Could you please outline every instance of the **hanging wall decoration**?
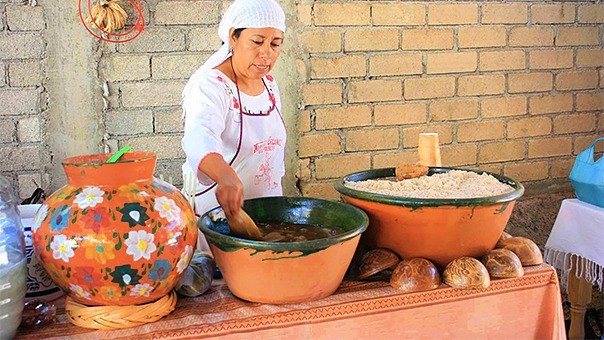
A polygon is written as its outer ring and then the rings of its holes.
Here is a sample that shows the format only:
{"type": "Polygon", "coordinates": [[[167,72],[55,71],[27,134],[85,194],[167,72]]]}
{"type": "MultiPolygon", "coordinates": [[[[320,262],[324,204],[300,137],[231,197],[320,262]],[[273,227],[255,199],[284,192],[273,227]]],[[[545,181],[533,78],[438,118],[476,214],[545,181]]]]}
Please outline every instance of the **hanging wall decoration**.
{"type": "Polygon", "coordinates": [[[142,4],[141,0],[127,0],[136,15],[136,19],[132,25],[128,25],[128,20],[129,15],[125,8],[121,5],[120,0],[79,0],[78,10],[80,19],[86,30],[92,35],[98,39],[106,42],[119,43],[123,43],[133,40],[141,34],[144,28],[144,17],[142,11],[142,4]]]}

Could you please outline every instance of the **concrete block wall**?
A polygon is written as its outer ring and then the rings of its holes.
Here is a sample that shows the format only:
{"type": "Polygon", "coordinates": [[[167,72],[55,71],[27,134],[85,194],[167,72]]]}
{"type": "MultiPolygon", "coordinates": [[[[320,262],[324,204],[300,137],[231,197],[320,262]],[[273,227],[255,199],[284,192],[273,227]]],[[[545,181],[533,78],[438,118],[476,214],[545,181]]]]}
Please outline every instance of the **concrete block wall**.
{"type": "Polygon", "coordinates": [[[99,78],[107,84],[110,92],[107,98],[110,104],[103,114],[108,136],[106,143],[111,149],[128,145],[134,149],[155,152],[158,156],[156,175],[177,184],[182,183],[181,174],[181,166],[185,158],[180,142],[183,131],[182,113],[180,108],[181,92],[188,78],[221,44],[217,34],[217,26],[228,2],[201,0],[153,1],[144,3],[145,27],[141,35],[127,44],[103,45],[104,51],[99,64],[99,78]]]}
{"type": "Polygon", "coordinates": [[[47,105],[47,97],[43,84],[45,48],[45,32],[46,26],[42,8],[25,5],[20,1],[0,0],[0,173],[11,182],[17,194],[22,197],[29,197],[38,186],[44,187],[48,185],[50,180],[49,176],[45,175],[44,166],[50,159],[44,140],[45,128],[44,112],[47,105]]]}
{"type": "Polygon", "coordinates": [[[300,115],[299,186],[303,195],[339,198],[333,187],[335,180],[346,174],[371,168],[390,167],[402,162],[416,162],[418,133],[439,132],[443,165],[484,169],[512,177],[526,184],[564,180],[568,175],[576,155],[604,133],[604,82],[602,70],[604,63],[604,4],[584,1],[562,2],[510,1],[503,3],[484,1],[457,2],[447,1],[316,1],[299,2],[298,14],[303,27],[301,37],[306,53],[303,58],[301,76],[305,81],[300,115]]]}

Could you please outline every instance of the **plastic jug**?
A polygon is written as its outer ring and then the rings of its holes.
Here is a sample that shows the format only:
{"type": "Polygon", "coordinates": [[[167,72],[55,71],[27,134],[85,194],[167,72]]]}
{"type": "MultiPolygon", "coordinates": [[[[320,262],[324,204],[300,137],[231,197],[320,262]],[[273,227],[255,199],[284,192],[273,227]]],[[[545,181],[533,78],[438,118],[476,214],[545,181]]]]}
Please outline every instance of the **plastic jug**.
{"type": "Polygon", "coordinates": [[[0,339],[9,339],[14,337],[21,321],[22,312],[24,307],[24,301],[26,290],[27,262],[25,254],[25,247],[23,231],[20,218],[17,209],[18,202],[16,197],[10,184],[5,177],[0,175],[0,339]]]}

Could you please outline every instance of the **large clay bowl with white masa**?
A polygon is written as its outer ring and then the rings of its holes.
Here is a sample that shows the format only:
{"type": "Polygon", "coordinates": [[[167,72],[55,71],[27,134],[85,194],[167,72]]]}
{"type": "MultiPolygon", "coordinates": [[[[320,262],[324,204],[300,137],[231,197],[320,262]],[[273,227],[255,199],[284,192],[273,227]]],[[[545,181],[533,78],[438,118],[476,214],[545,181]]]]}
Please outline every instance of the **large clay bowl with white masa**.
{"type": "MultiPolygon", "coordinates": [[[[362,241],[370,248],[387,248],[393,250],[404,259],[419,257],[428,259],[436,264],[442,269],[452,260],[463,256],[481,257],[494,248],[508,221],[516,201],[524,192],[524,188],[519,182],[507,177],[487,172],[502,182],[514,187],[514,191],[502,195],[476,198],[446,199],[430,199],[395,196],[372,193],[347,187],[343,184],[348,181],[356,182],[371,179],[387,179],[395,177],[395,168],[383,168],[363,171],[347,175],[339,180],[335,186],[344,201],[360,208],[366,212],[370,221],[367,231],[363,235],[362,241]]],[[[484,171],[457,168],[431,167],[428,176],[453,170],[462,170],[482,174],[484,171]]]]}
{"type": "Polygon", "coordinates": [[[339,286],[352,259],[362,233],[368,226],[368,217],[362,210],[342,202],[312,198],[294,197],[264,197],[244,201],[244,209],[256,223],[281,222],[295,224],[303,224],[328,228],[341,228],[344,232],[337,235],[310,241],[294,242],[268,242],[243,239],[231,236],[228,224],[220,207],[210,210],[199,219],[198,228],[203,232],[230,291],[239,298],[254,302],[274,304],[299,303],[320,299],[331,295],[339,286]]]}

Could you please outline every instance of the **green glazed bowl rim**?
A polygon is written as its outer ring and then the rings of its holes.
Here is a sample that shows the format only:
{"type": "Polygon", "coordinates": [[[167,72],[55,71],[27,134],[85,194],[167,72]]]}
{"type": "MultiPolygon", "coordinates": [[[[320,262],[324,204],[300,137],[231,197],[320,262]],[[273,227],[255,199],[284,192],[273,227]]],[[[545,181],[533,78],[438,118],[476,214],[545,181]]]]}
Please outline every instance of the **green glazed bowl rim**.
{"type": "Polygon", "coordinates": [[[480,206],[491,205],[513,201],[522,196],[524,192],[524,186],[519,182],[508,177],[486,171],[462,168],[448,167],[429,167],[429,175],[440,173],[445,173],[452,170],[462,170],[481,174],[485,173],[493,176],[501,182],[512,186],[515,190],[509,193],[499,195],[474,198],[431,199],[423,198],[414,198],[381,194],[373,193],[350,188],[345,186],[344,183],[350,181],[355,182],[370,179],[386,178],[395,176],[395,167],[387,168],[374,169],[357,172],[344,176],[335,184],[335,188],[340,194],[354,198],[384,204],[411,207],[463,206],[480,206]]]}
{"type": "Polygon", "coordinates": [[[263,197],[245,200],[244,203],[250,201],[278,199],[285,199],[295,201],[320,201],[330,205],[339,205],[350,211],[350,214],[358,214],[359,226],[354,229],[337,235],[315,240],[296,242],[269,242],[244,239],[233,236],[220,233],[204,226],[202,222],[203,218],[212,218],[208,215],[215,214],[223,209],[220,207],[214,208],[203,214],[198,220],[198,227],[208,239],[221,243],[227,243],[231,245],[235,245],[239,248],[249,248],[262,251],[270,250],[277,252],[295,252],[299,251],[303,252],[314,251],[325,249],[333,245],[347,241],[359,235],[366,230],[369,223],[369,219],[366,213],[359,208],[347,203],[334,200],[304,197],[271,196],[273,197],[263,197]]]}

